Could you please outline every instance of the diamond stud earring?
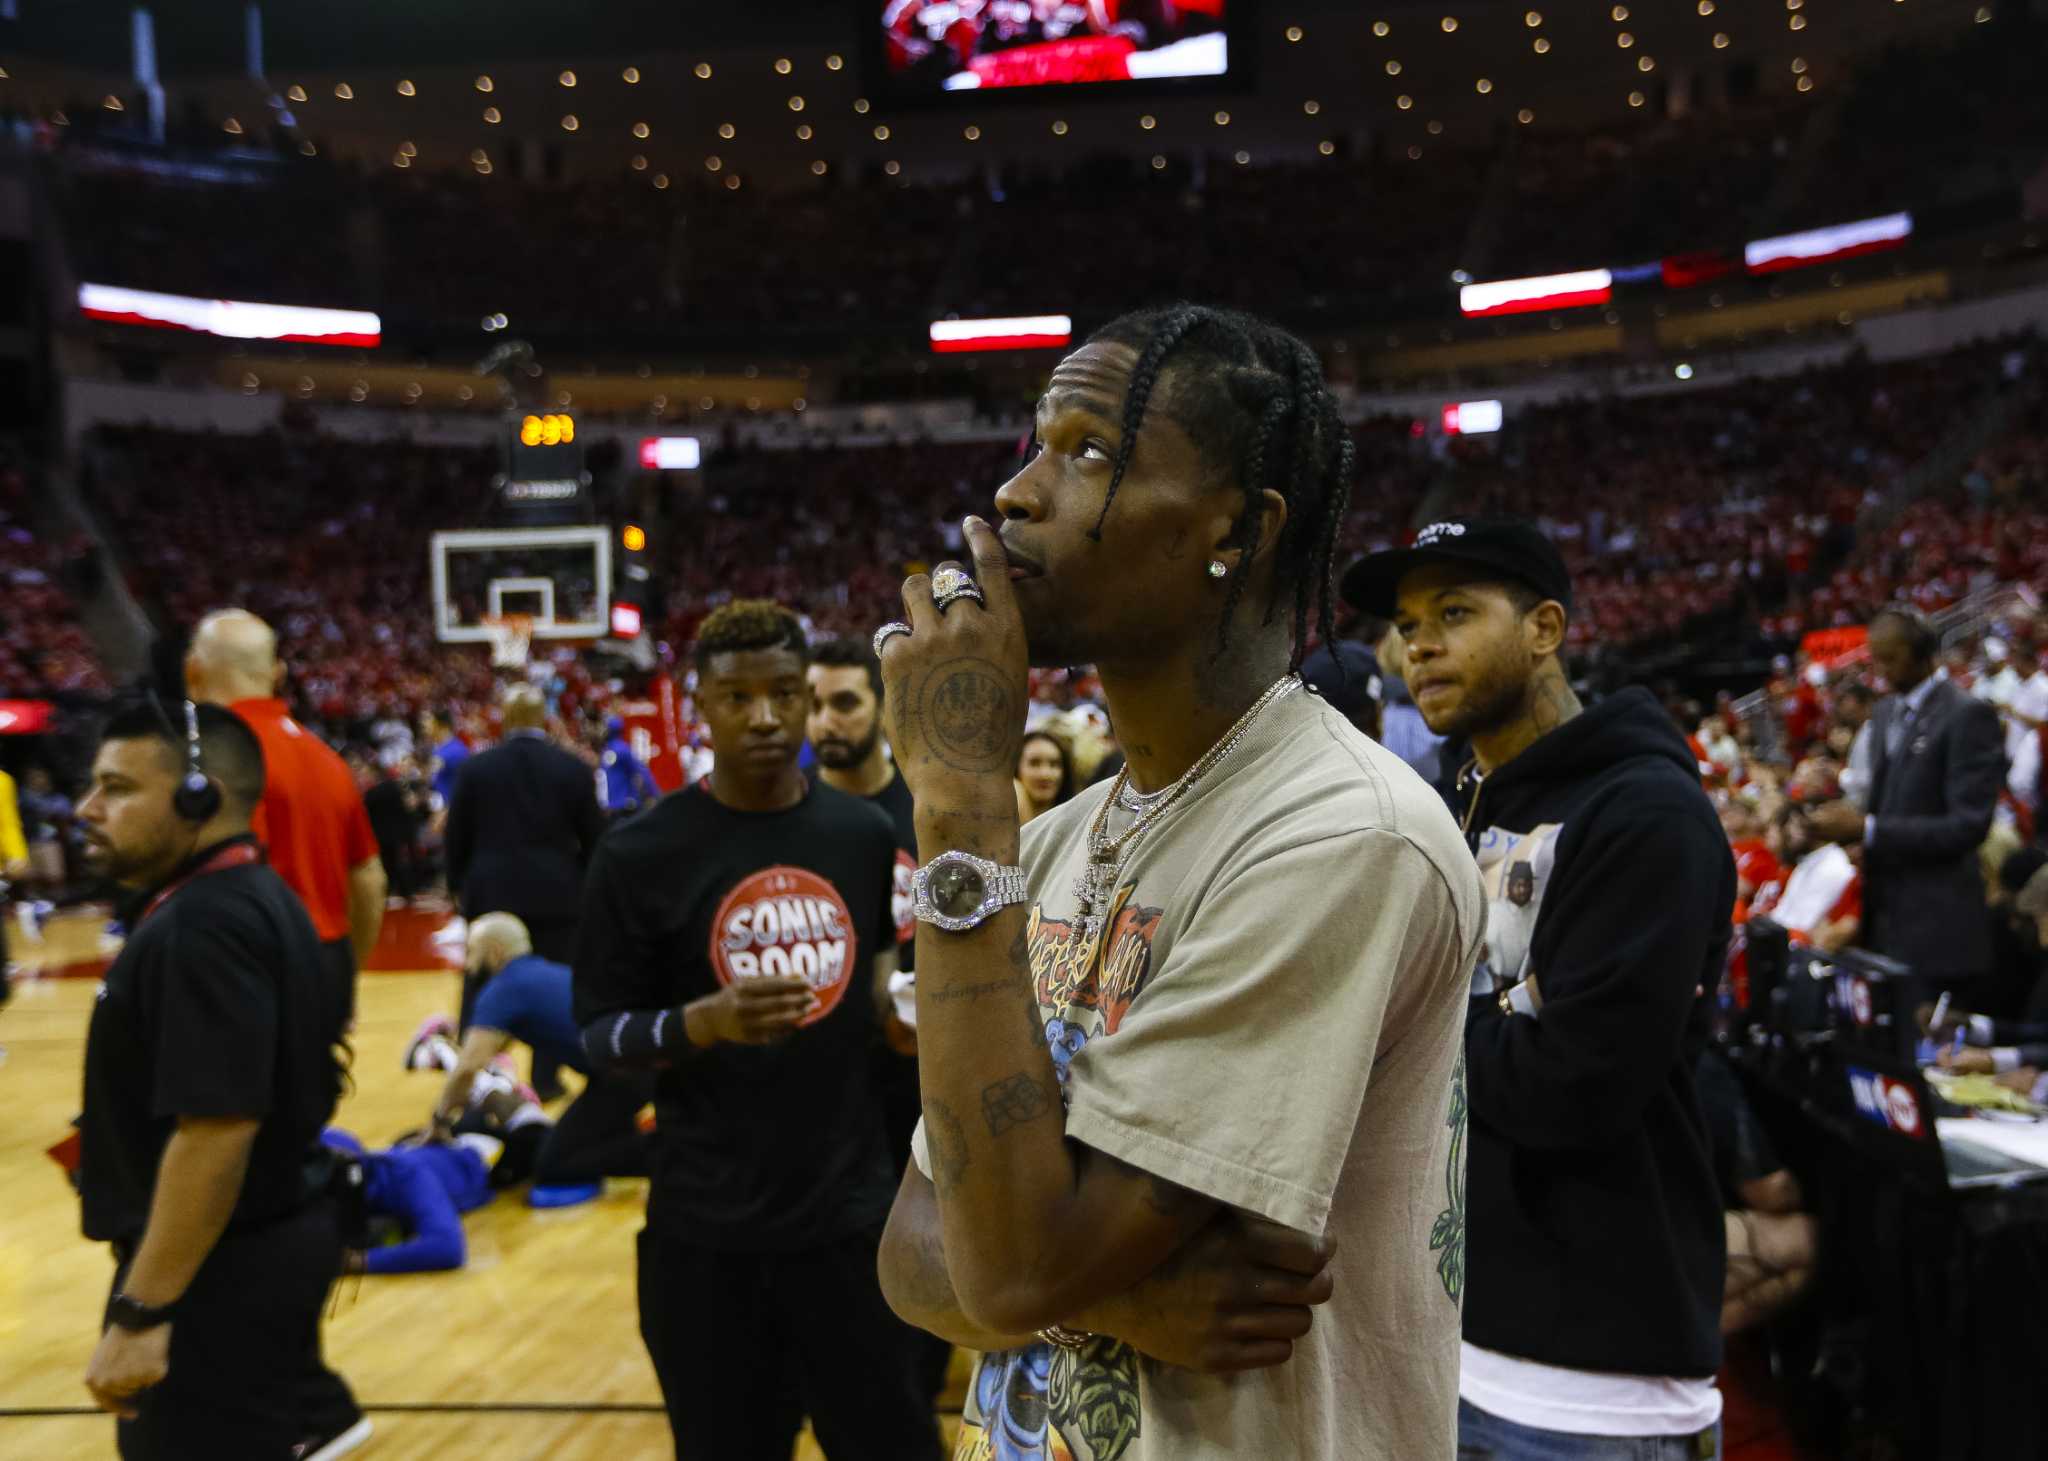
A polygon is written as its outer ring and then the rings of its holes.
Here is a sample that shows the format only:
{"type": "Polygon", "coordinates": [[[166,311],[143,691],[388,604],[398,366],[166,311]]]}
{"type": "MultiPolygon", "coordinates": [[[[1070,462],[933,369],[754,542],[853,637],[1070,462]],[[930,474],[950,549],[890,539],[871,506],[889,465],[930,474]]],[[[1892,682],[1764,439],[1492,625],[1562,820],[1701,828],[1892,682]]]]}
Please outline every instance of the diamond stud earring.
{"type": "Polygon", "coordinates": [[[1208,575],[1215,579],[1221,579],[1227,576],[1228,570],[1225,564],[1220,561],[1212,560],[1208,565],[1208,575]]]}

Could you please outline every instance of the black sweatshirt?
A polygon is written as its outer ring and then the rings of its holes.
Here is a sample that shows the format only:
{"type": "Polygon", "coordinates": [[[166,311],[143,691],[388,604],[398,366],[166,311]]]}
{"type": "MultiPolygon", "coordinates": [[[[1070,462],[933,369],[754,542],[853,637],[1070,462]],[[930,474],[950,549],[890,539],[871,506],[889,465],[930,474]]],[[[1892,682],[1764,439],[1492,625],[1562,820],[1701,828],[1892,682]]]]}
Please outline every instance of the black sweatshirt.
{"type": "Polygon", "coordinates": [[[1725,1236],[1710,1142],[1694,1088],[1693,1064],[1707,1037],[1708,1001],[1726,955],[1735,884],[1732,855],[1683,738],[1651,694],[1631,688],[1587,710],[1487,777],[1462,812],[1493,903],[1466,1036],[1471,1123],[1465,1340],[1486,1349],[1562,1368],[1676,1378],[1708,1377],[1719,1368],[1725,1236]],[[1535,975],[1540,1012],[1504,1014],[1494,992],[1535,975]]]}

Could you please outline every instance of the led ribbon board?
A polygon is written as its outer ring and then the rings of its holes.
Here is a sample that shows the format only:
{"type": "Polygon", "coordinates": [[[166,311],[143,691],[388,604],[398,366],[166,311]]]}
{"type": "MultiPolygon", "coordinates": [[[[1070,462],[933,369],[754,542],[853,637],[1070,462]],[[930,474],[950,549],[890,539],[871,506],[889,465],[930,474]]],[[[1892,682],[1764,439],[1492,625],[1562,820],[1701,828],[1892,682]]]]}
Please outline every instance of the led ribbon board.
{"type": "Polygon", "coordinates": [[[1030,317],[937,321],[930,325],[931,349],[938,354],[1064,347],[1072,340],[1072,318],[1063,314],[1030,317]]]}
{"type": "Polygon", "coordinates": [[[1744,246],[1744,264],[1751,274],[1761,274],[1824,264],[1864,254],[1899,247],[1912,235],[1911,213],[1899,213],[1752,242],[1744,246]]]}
{"type": "Polygon", "coordinates": [[[235,340],[256,340],[376,348],[381,340],[381,319],[373,312],[210,299],[149,292],[87,282],[79,287],[79,307],[87,318],[108,322],[199,333],[235,340]]]}
{"type": "Polygon", "coordinates": [[[1613,276],[1610,270],[1603,268],[1521,279],[1469,284],[1460,289],[1460,305],[1463,315],[1473,318],[1574,308],[1606,303],[1612,298],[1613,276]]]}

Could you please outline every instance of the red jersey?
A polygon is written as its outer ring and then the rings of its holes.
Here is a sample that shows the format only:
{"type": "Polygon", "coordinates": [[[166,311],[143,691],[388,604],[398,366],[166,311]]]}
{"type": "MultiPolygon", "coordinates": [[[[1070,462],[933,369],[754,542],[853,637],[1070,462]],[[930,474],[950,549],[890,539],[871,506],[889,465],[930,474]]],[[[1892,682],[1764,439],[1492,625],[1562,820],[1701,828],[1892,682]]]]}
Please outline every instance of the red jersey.
{"type": "Polygon", "coordinates": [[[1751,913],[1749,898],[1763,892],[1767,885],[1780,882],[1785,875],[1785,871],[1762,839],[1746,839],[1732,844],[1738,875],[1738,898],[1734,912],[1734,921],[1738,924],[1745,923],[1751,913]],[[1742,885],[1752,890],[1748,898],[1741,895],[1742,885]]]}
{"type": "Polygon", "coordinates": [[[252,829],[267,849],[271,864],[304,903],[320,939],[328,942],[349,936],[348,873],[379,853],[360,791],[343,758],[291,718],[283,701],[272,698],[237,701],[228,707],[251,727],[264,749],[266,791],[252,818],[252,829]]]}

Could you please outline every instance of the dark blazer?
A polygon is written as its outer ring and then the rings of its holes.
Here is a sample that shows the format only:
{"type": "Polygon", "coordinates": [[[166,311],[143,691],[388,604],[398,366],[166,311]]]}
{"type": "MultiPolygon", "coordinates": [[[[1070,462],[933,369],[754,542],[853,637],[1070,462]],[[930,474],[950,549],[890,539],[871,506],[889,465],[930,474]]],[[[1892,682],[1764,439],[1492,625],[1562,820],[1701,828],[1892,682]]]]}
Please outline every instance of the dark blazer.
{"type": "Polygon", "coordinates": [[[568,752],[536,736],[514,735],[498,746],[468,758],[458,773],[445,834],[449,887],[458,893],[465,918],[502,910],[526,919],[574,917],[580,909],[583,872],[604,828],[593,769],[568,752]]]}
{"type": "Polygon", "coordinates": [[[1987,835],[2007,773],[1997,711],[1945,680],[1932,687],[1896,758],[1888,753],[1889,730],[1905,709],[1900,696],[1888,696],[1876,706],[1871,722],[1872,780],[1868,810],[1875,823],[1865,851],[1864,944],[1878,953],[1903,961],[1921,974],[1948,979],[1989,973],[1993,963],[1991,922],[1976,853],[1987,835]]]}

